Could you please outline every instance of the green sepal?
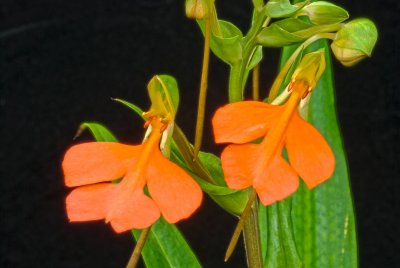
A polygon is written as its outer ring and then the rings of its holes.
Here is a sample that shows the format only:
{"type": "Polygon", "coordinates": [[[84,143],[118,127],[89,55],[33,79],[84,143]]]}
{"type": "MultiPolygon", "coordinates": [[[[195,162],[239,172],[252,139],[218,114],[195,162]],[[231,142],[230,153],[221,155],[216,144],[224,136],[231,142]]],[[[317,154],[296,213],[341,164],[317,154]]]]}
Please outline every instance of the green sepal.
{"type": "Polygon", "coordinates": [[[169,75],[164,74],[162,75],[155,75],[149,82],[147,86],[148,92],[151,102],[151,106],[148,112],[150,116],[160,116],[170,121],[174,121],[175,116],[177,112],[179,104],[179,91],[177,82],[175,78],[169,75]]]}
{"type": "Polygon", "coordinates": [[[333,24],[342,22],[348,19],[349,15],[347,11],[341,7],[338,6],[329,2],[323,1],[317,1],[307,5],[295,15],[299,16],[304,15],[308,16],[311,22],[316,25],[333,24]]]}
{"type": "Polygon", "coordinates": [[[265,7],[266,14],[270,17],[273,18],[281,18],[290,17],[295,14],[300,10],[307,4],[310,2],[309,0],[299,3],[295,5],[292,5],[289,0],[269,0],[265,7]]]}
{"type": "MultiPolygon", "coordinates": [[[[210,46],[212,51],[216,56],[229,65],[233,65],[238,62],[242,59],[242,49],[241,42],[243,38],[243,35],[240,29],[233,24],[227,21],[222,20],[218,20],[220,31],[220,35],[216,35],[212,30],[211,35],[210,46]]],[[[204,36],[205,30],[205,24],[204,20],[196,20],[204,36]]]]}
{"type": "Polygon", "coordinates": [[[124,100],[117,98],[115,98],[111,99],[122,104],[127,107],[133,111],[138,115],[144,120],[146,120],[143,115],[144,111],[139,107],[136,105],[125,100],[124,100]]]}
{"type": "Polygon", "coordinates": [[[86,129],[88,129],[94,137],[96,141],[109,142],[115,142],[119,141],[117,139],[112,132],[107,129],[106,127],[99,123],[93,122],[83,122],[79,127],[78,131],[74,138],[76,138],[86,129]]]}

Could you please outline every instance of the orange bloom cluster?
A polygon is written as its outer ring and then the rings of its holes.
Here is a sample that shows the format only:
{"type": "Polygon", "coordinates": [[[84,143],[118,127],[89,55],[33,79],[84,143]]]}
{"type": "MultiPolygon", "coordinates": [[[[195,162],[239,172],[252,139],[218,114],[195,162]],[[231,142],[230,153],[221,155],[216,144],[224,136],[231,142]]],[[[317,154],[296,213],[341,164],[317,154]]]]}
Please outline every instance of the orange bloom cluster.
{"type": "Polygon", "coordinates": [[[161,213],[168,223],[174,223],[189,216],[200,206],[202,199],[202,192],[199,186],[186,172],[163,156],[159,149],[160,139],[165,126],[158,117],[151,119],[152,132],[148,138],[143,144],[134,146],[110,142],[90,142],[73,146],[66,153],[62,165],[65,177],[65,184],[70,187],[78,187],[69,194],[66,200],[67,214],[70,221],[88,221],[104,219],[111,224],[114,230],[119,233],[132,229],[138,229],[147,228],[159,218],[161,213]],[[123,179],[118,183],[110,182],[119,178],[123,179]],[[149,195],[145,194],[144,189],[146,185],[149,195]]]}
{"type": "Polygon", "coordinates": [[[234,143],[226,147],[221,156],[222,165],[226,181],[229,187],[235,189],[242,189],[253,186],[263,204],[268,205],[285,198],[294,192],[299,187],[298,175],[302,178],[308,187],[312,188],[323,182],[331,176],[334,170],[335,158],[328,144],[319,132],[311,125],[302,119],[296,111],[300,100],[308,94],[311,90],[308,84],[302,80],[294,80],[287,89],[292,91],[289,99],[282,107],[254,101],[246,101],[229,104],[217,110],[213,118],[213,126],[216,143],[234,143]],[[283,147],[286,148],[290,165],[282,156],[283,147]],[[263,136],[263,140],[258,144],[250,143],[263,136]]]}

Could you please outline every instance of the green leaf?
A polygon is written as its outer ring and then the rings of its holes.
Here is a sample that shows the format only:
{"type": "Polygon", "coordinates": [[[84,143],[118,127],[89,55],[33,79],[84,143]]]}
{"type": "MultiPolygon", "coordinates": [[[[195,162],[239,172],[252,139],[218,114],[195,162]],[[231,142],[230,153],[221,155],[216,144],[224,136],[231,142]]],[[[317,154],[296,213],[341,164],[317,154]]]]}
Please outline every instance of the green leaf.
{"type": "MultiPolygon", "coordinates": [[[[169,224],[161,217],[151,228],[149,234],[142,252],[143,259],[147,267],[152,268],[152,267],[179,268],[184,268],[191,267],[196,268],[201,266],[193,252],[176,226],[169,224]]],[[[131,230],[136,240],[139,238],[140,232],[139,230],[131,230]]]]}
{"type": "Polygon", "coordinates": [[[76,137],[80,135],[85,129],[87,129],[91,132],[97,142],[98,141],[117,142],[117,138],[112,134],[112,132],[107,129],[107,128],[100,124],[95,122],[85,122],[80,125],[77,135],[76,136],[76,137]]]}
{"type": "MultiPolygon", "coordinates": [[[[238,28],[233,24],[227,21],[219,20],[218,21],[221,32],[221,35],[217,35],[212,32],[211,37],[210,46],[212,51],[216,56],[229,65],[233,65],[238,62],[242,59],[242,49],[241,42],[243,38],[243,35],[239,28],[238,28]]],[[[205,22],[202,20],[196,20],[204,36],[205,28],[205,22]]]]}
{"type": "Polygon", "coordinates": [[[293,15],[305,6],[310,1],[305,1],[296,5],[292,5],[289,0],[270,0],[266,5],[266,13],[269,17],[274,18],[279,18],[290,17],[293,15]]]}
{"type": "MultiPolygon", "coordinates": [[[[175,225],[169,224],[161,217],[157,222],[152,225],[142,253],[143,259],[147,267],[183,268],[192,267],[201,267],[200,263],[183,236],[175,225]]],[[[110,130],[98,123],[85,122],[80,126],[83,126],[91,131],[97,141],[109,141],[116,142],[117,140],[110,130]]],[[[117,100],[137,112],[141,110],[136,106],[125,101],[117,100]]],[[[136,240],[139,238],[140,230],[131,230],[136,240]]]]}
{"type": "Polygon", "coordinates": [[[294,237],[292,230],[292,221],[290,216],[291,206],[291,198],[286,199],[266,207],[260,204],[260,207],[265,209],[260,209],[261,212],[267,214],[267,225],[260,229],[262,232],[266,232],[268,236],[262,239],[262,244],[266,244],[266,253],[264,261],[264,267],[273,268],[293,268],[302,267],[302,263],[296,248],[294,237]]]}
{"type": "MultiPolygon", "coordinates": [[[[315,51],[321,48],[325,48],[327,67],[311,96],[309,111],[309,120],[320,132],[331,146],[336,158],[335,172],[331,178],[321,185],[312,190],[308,190],[302,182],[297,192],[293,195],[292,214],[293,229],[298,252],[305,268],[329,267],[344,267],[348,268],[357,267],[357,246],[354,211],[346,160],[335,109],[335,99],[331,59],[327,43],[320,40],[309,47],[305,52],[315,51]]],[[[283,54],[283,64],[295,48],[285,48],[283,54]]]]}

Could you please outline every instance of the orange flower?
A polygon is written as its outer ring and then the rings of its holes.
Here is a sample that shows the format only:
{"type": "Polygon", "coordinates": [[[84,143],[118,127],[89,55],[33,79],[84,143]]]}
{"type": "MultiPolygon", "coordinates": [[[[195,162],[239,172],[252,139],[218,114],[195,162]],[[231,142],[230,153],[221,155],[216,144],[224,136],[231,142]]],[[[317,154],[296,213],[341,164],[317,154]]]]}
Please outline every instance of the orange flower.
{"type": "Polygon", "coordinates": [[[110,142],[92,142],[75,145],[67,151],[62,164],[65,177],[65,184],[70,187],[80,186],[70,193],[66,200],[67,215],[70,221],[87,221],[105,219],[106,222],[110,222],[114,230],[119,233],[132,229],[140,229],[150,227],[160,216],[160,211],[168,223],[174,223],[191,215],[200,205],[202,198],[202,191],[195,181],[182,169],[164,157],[159,150],[160,139],[165,126],[158,117],[151,119],[152,132],[143,144],[134,146],[110,142]],[[118,183],[110,182],[123,177],[122,181],[118,183]],[[151,197],[144,193],[145,184],[151,197]]]}
{"type": "Polygon", "coordinates": [[[311,125],[302,119],[297,112],[297,108],[301,99],[311,91],[311,87],[303,80],[293,80],[288,88],[292,92],[288,101],[283,106],[276,106],[261,102],[251,101],[246,101],[229,104],[217,110],[213,118],[213,125],[216,143],[236,143],[227,146],[222,153],[221,157],[225,178],[229,187],[235,189],[243,189],[252,185],[264,205],[268,205],[285,198],[294,192],[298,186],[298,175],[302,178],[309,188],[313,188],[330,177],[334,171],[335,159],[330,147],[319,132],[311,125]],[[283,159],[282,154],[283,146],[287,151],[290,165],[283,159]],[[265,137],[260,144],[249,143],[263,136],[265,137]]]}

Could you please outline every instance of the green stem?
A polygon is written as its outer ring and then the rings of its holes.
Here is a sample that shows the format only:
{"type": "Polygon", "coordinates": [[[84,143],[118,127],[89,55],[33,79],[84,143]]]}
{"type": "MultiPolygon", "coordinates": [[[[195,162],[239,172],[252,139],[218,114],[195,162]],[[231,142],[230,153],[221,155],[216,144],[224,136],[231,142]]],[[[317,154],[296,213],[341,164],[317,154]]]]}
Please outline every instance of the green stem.
{"type": "Polygon", "coordinates": [[[253,89],[252,94],[253,100],[259,101],[259,82],[260,66],[258,63],[253,70],[252,83],[253,89]]]}
{"type": "Polygon", "coordinates": [[[200,86],[198,104],[198,109],[196,126],[194,148],[194,161],[197,160],[198,153],[199,153],[202,141],[203,130],[204,124],[205,108],[206,100],[207,89],[208,73],[210,53],[211,24],[210,18],[206,18],[205,33],[205,37],[204,48],[202,69],[200,86]]]}
{"type": "Polygon", "coordinates": [[[126,268],[135,268],[137,265],[139,261],[143,247],[144,247],[146,241],[151,227],[148,228],[144,229],[143,229],[138,240],[133,252],[127,265],[126,268]]]}
{"type": "Polygon", "coordinates": [[[241,62],[237,64],[232,66],[231,65],[229,80],[229,102],[235,102],[240,101],[244,98],[243,97],[241,86],[241,62]]]}
{"type": "Polygon", "coordinates": [[[263,12],[257,14],[256,20],[243,40],[242,45],[243,48],[242,53],[242,59],[231,67],[229,82],[229,102],[235,102],[243,100],[243,93],[246,82],[248,76],[247,74],[250,70],[247,69],[248,64],[252,57],[257,45],[256,41],[256,37],[262,27],[265,27],[265,24],[269,22],[269,18],[263,12]]]}
{"type": "Polygon", "coordinates": [[[259,233],[258,212],[258,206],[257,201],[255,201],[250,214],[245,221],[243,230],[243,234],[245,245],[247,261],[248,268],[262,268],[263,266],[261,249],[261,245],[259,233]]]}

